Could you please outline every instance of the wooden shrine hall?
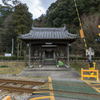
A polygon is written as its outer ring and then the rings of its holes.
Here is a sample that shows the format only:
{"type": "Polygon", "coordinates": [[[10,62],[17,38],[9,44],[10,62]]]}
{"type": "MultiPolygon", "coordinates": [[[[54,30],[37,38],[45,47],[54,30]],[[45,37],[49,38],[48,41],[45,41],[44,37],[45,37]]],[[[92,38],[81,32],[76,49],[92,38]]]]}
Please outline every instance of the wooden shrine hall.
{"type": "Polygon", "coordinates": [[[69,64],[69,44],[70,44],[75,41],[78,37],[78,35],[76,34],[72,34],[67,31],[69,30],[66,30],[66,27],[60,28],[42,28],[32,27],[32,29],[28,34],[24,34],[19,36],[20,39],[28,44],[29,44],[29,66],[31,66],[35,60],[39,61],[39,67],[40,67],[46,64],[54,64],[58,66],[56,67],[59,67],[58,62],[61,59],[63,59],[68,66],[69,64]]]}

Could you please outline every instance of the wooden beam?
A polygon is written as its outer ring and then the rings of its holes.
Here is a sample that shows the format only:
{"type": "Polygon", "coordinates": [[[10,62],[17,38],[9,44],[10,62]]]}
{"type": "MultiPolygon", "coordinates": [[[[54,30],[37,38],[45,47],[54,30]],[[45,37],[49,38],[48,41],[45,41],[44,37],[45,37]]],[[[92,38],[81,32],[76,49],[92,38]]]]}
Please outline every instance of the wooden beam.
{"type": "Polygon", "coordinates": [[[49,40],[44,40],[40,39],[42,40],[21,40],[28,43],[31,42],[31,44],[44,44],[50,42],[52,42],[52,44],[66,44],[68,40],[70,44],[71,43],[75,41],[77,39],[73,39],[63,40],[51,40],[53,39],[49,40]]]}

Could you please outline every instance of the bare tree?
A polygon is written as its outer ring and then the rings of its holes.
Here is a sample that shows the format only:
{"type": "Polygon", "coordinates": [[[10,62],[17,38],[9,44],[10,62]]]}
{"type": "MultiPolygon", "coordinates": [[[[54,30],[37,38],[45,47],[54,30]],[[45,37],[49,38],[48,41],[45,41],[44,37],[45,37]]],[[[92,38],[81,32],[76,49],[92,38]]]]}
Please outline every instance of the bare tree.
{"type": "Polygon", "coordinates": [[[99,44],[94,40],[99,37],[98,36],[98,35],[100,31],[99,27],[98,29],[99,18],[98,14],[91,15],[87,16],[85,14],[81,17],[82,21],[82,24],[84,32],[88,47],[92,47],[94,50],[99,51],[100,51],[100,44],[99,44]]]}

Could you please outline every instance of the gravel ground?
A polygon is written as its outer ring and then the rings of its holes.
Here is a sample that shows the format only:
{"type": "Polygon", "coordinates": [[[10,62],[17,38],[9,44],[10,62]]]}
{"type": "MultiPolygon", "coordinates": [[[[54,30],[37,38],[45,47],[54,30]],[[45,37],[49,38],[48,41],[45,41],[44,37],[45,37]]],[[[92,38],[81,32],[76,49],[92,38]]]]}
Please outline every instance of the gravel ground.
{"type": "MultiPolygon", "coordinates": [[[[12,91],[0,90],[0,100],[1,100],[5,97],[7,96],[11,96],[11,100],[27,100],[27,98],[28,98],[33,94],[31,93],[25,93],[12,91]]],[[[7,79],[16,80],[20,80],[33,81],[43,82],[46,80],[42,78],[34,78],[36,77],[32,78],[31,76],[31,78],[24,76],[23,77],[19,76],[7,75],[0,75],[0,78],[3,79],[7,79]]],[[[16,87],[20,87],[27,88],[31,87],[33,85],[27,85],[17,84],[17,85],[16,84],[8,83],[9,84],[5,83],[1,83],[0,85],[9,86],[10,85],[11,86],[15,86],[15,84],[17,86],[16,87]]],[[[40,88],[40,86],[34,86],[31,88],[40,88]]]]}
{"type": "Polygon", "coordinates": [[[29,93],[24,93],[18,92],[6,91],[2,91],[4,90],[0,91],[0,100],[1,100],[7,96],[10,96],[11,98],[11,100],[27,100],[27,98],[28,98],[33,94],[29,93]]]}

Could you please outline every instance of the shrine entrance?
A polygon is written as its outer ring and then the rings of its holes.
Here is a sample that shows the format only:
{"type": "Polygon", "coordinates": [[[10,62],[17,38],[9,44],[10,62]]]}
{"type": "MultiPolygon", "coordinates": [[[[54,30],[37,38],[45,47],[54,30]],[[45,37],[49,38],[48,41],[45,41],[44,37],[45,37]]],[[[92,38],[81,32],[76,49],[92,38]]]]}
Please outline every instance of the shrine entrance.
{"type": "Polygon", "coordinates": [[[53,58],[53,52],[55,51],[51,50],[46,50],[45,53],[45,58],[53,58]]]}
{"type": "Polygon", "coordinates": [[[55,65],[56,64],[56,60],[55,56],[56,58],[55,52],[57,49],[57,45],[51,45],[53,44],[49,45],[42,45],[42,49],[43,59],[42,63],[43,65],[48,64],[49,64],[52,65],[50,64],[55,65]]]}

